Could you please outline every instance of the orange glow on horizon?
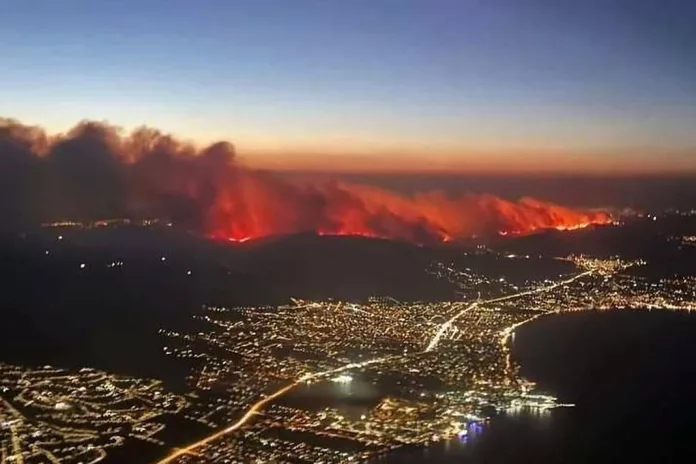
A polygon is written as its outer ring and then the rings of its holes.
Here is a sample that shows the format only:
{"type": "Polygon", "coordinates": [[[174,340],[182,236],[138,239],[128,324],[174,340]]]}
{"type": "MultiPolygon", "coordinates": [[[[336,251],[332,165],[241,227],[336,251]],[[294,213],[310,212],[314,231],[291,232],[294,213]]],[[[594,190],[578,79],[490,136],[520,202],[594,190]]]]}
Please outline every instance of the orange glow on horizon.
{"type": "MultiPolygon", "coordinates": [[[[539,174],[617,176],[669,175],[696,175],[696,147],[684,148],[622,144],[614,146],[598,144],[580,145],[577,140],[553,140],[516,138],[510,140],[472,136],[463,140],[442,142],[424,137],[419,139],[410,134],[373,134],[369,136],[345,134],[329,135],[318,132],[314,134],[280,134],[248,128],[239,132],[223,127],[212,130],[188,120],[170,121],[173,137],[182,134],[185,142],[198,149],[221,140],[230,140],[236,146],[239,159],[251,168],[278,171],[355,173],[434,174],[527,175],[539,174]]],[[[54,133],[68,133],[77,122],[53,121],[49,124],[54,133]]],[[[148,124],[140,122],[121,126],[121,133],[126,133],[148,124]]]]}
{"type": "Polygon", "coordinates": [[[242,161],[256,168],[278,171],[299,172],[312,172],[408,174],[469,174],[492,175],[587,175],[610,176],[683,175],[696,173],[696,149],[692,152],[664,152],[659,156],[649,156],[629,150],[603,151],[552,150],[541,148],[536,149],[524,148],[495,151],[463,148],[459,150],[435,151],[385,151],[379,150],[349,154],[329,149],[322,153],[290,150],[283,152],[256,150],[252,149],[243,151],[241,155],[242,161]]]}

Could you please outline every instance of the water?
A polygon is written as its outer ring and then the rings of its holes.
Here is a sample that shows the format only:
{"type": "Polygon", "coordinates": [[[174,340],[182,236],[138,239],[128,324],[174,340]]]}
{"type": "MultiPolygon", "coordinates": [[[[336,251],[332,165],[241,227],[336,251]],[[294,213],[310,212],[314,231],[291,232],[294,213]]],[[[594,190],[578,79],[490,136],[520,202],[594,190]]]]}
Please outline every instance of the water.
{"type": "Polygon", "coordinates": [[[409,449],[375,461],[390,464],[425,462],[430,463],[569,463],[654,463],[693,462],[696,450],[692,435],[696,428],[696,361],[696,315],[659,311],[616,311],[616,312],[570,314],[542,319],[519,330],[515,338],[514,352],[526,376],[539,382],[540,387],[559,396],[561,401],[577,403],[575,408],[562,408],[543,415],[527,413],[500,416],[493,419],[484,432],[464,442],[455,440],[421,449],[409,449]]]}

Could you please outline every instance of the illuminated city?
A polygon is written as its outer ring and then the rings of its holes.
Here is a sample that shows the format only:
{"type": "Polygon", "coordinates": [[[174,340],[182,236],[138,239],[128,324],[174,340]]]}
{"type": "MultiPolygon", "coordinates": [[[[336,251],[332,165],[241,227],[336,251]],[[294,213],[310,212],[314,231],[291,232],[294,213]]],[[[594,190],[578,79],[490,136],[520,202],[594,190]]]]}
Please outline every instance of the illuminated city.
{"type": "Polygon", "coordinates": [[[146,441],[161,446],[165,443],[156,437],[165,427],[162,421],[165,416],[180,414],[190,405],[185,398],[164,391],[159,381],[115,376],[93,369],[83,368],[76,372],[47,366],[34,369],[0,364],[0,462],[39,463],[95,463],[104,459],[111,449],[122,446],[126,440],[146,441]]]}
{"type": "MultiPolygon", "coordinates": [[[[225,400],[198,406],[200,417],[221,431],[168,455],[159,463],[180,462],[274,461],[289,456],[301,462],[358,462],[405,445],[426,444],[464,434],[475,424],[485,423],[487,411],[532,408],[544,410],[558,406],[553,397],[533,393],[535,386],[517,375],[517,367],[509,356],[514,329],[537,318],[558,312],[620,308],[665,308],[685,310],[696,308],[696,287],[693,280],[664,281],[647,286],[621,272],[644,263],[570,256],[564,259],[577,266],[577,274],[527,283],[508,295],[509,284],[498,278],[499,296],[471,301],[431,303],[401,303],[391,298],[376,298],[361,303],[338,301],[313,302],[298,300],[282,307],[238,308],[208,307],[198,318],[211,326],[209,331],[189,335],[162,330],[168,340],[167,354],[185,359],[196,359],[199,369],[190,379],[198,391],[224,393],[225,400]],[[387,386],[388,394],[366,413],[353,418],[333,408],[308,409],[274,403],[280,396],[329,380],[337,389],[349,388],[352,381],[387,386]],[[248,410],[239,421],[224,429],[224,423],[248,410]],[[324,445],[309,446],[316,440],[324,445]]],[[[445,271],[448,279],[459,275],[461,288],[469,288],[472,281],[490,286],[494,283],[475,273],[461,273],[442,264],[434,267],[445,271]]]]}

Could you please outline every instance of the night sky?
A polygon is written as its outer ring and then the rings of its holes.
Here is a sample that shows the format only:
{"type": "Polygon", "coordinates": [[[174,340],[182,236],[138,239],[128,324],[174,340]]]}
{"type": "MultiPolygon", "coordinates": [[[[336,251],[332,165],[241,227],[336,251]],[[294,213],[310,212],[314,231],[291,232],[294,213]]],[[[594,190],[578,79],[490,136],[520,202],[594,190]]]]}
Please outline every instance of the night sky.
{"type": "Polygon", "coordinates": [[[231,140],[249,165],[271,168],[356,171],[543,172],[681,173],[696,170],[696,2],[669,0],[455,0],[251,1],[183,0],[6,0],[0,12],[0,115],[61,132],[83,119],[105,120],[129,129],[146,123],[202,145],[218,139],[231,140]]]}

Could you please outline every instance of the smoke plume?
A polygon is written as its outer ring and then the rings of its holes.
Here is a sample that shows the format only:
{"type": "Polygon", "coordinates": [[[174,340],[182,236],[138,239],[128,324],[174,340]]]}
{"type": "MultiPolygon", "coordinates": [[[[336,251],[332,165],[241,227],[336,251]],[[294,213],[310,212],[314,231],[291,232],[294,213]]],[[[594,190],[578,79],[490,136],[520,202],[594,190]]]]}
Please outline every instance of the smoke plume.
{"type": "Polygon", "coordinates": [[[84,121],[63,135],[49,135],[41,128],[24,125],[11,119],[0,119],[0,216],[7,227],[18,227],[60,219],[85,220],[113,217],[165,217],[177,224],[213,237],[241,240],[274,234],[313,231],[323,234],[352,234],[401,239],[420,243],[465,238],[490,234],[520,234],[542,229],[570,229],[611,220],[606,212],[576,210],[531,198],[509,201],[490,195],[466,194],[453,197],[436,190],[405,196],[377,187],[343,182],[299,183],[285,180],[271,174],[242,166],[236,161],[234,146],[223,141],[199,149],[152,128],[139,128],[126,135],[117,127],[102,122],[84,121]]]}

